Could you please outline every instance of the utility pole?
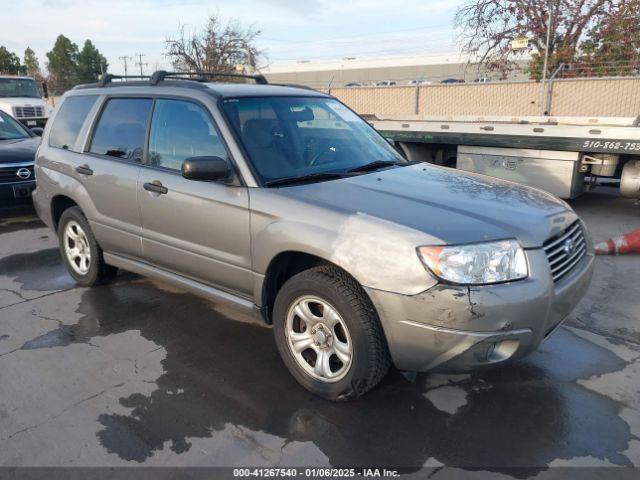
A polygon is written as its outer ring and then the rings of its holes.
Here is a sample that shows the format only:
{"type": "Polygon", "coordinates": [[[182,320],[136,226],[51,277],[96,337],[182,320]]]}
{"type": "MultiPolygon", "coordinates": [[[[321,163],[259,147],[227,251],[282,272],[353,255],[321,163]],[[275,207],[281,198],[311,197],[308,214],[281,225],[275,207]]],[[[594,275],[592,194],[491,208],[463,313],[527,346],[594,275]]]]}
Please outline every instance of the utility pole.
{"type": "MultiPolygon", "coordinates": [[[[543,66],[541,86],[541,102],[542,100],[546,82],[548,63],[548,57],[552,24],[552,14],[553,0],[548,0],[548,16],[546,37],[545,52],[543,66]]],[[[543,110],[543,114],[548,113],[547,109],[543,110]]]]}
{"type": "Polygon", "coordinates": [[[121,56],[117,58],[122,61],[124,65],[124,75],[127,76],[128,74],[128,62],[129,60],[133,60],[133,58],[125,55],[126,56],[121,56]]]}
{"type": "Polygon", "coordinates": [[[134,55],[139,58],[139,61],[135,63],[140,67],[140,77],[142,80],[143,76],[143,67],[148,65],[148,63],[143,63],[141,58],[147,55],[142,53],[138,53],[134,55]]]}
{"type": "Polygon", "coordinates": [[[546,41],[544,61],[542,75],[542,83],[544,83],[546,79],[547,71],[548,59],[548,55],[550,40],[551,31],[552,23],[552,0],[548,0],[548,17],[546,37],[546,41]]]}

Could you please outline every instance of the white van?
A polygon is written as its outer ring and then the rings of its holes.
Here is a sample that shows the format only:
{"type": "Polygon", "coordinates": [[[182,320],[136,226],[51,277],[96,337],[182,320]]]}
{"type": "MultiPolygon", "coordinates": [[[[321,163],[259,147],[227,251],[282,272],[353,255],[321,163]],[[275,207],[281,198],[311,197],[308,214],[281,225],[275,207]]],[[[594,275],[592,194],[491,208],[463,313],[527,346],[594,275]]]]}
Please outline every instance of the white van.
{"type": "Polygon", "coordinates": [[[42,97],[42,93],[34,79],[30,77],[12,76],[0,76],[0,109],[12,116],[28,127],[44,127],[47,121],[51,109],[45,102],[42,97]]]}

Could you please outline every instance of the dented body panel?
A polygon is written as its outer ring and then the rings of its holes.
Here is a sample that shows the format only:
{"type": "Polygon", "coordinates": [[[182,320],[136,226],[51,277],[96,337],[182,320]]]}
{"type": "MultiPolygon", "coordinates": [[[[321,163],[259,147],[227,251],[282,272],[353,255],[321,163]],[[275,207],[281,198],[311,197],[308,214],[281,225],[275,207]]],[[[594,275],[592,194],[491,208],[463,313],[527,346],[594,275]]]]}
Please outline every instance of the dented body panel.
{"type": "Polygon", "coordinates": [[[530,277],[522,281],[496,285],[471,287],[439,284],[417,295],[408,296],[367,288],[366,290],[379,313],[395,365],[400,369],[412,371],[426,371],[438,367],[443,370],[463,370],[477,366],[521,358],[530,353],[561,324],[585,293],[593,274],[594,255],[592,249],[570,274],[554,285],[550,280],[549,266],[541,249],[526,251],[531,270],[530,277]],[[492,358],[486,355],[486,349],[502,342],[508,343],[505,348],[514,349],[492,358]]]}

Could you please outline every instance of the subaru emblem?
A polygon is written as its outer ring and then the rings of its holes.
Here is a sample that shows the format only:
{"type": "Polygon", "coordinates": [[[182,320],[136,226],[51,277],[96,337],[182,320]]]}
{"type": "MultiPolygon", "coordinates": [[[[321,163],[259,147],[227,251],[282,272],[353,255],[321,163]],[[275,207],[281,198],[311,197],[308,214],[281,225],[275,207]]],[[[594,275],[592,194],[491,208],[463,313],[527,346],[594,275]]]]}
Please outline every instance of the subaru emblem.
{"type": "Polygon", "coordinates": [[[16,174],[20,179],[25,180],[29,179],[31,176],[31,172],[29,169],[25,168],[19,168],[21,169],[17,170],[16,174]]]}

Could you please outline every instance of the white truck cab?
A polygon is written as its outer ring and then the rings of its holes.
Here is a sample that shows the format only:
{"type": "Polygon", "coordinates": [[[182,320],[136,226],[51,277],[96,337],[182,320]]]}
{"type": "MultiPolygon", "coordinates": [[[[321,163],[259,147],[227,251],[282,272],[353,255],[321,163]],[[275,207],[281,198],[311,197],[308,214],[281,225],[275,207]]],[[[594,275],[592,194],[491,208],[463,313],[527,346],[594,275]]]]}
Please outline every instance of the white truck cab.
{"type": "Polygon", "coordinates": [[[12,116],[29,128],[34,127],[44,127],[49,116],[51,109],[45,102],[42,93],[34,79],[30,77],[18,76],[8,76],[0,75],[0,109],[12,116]]]}

